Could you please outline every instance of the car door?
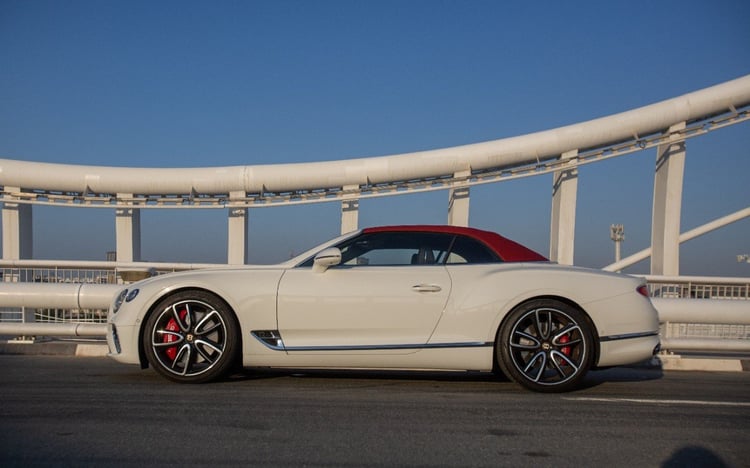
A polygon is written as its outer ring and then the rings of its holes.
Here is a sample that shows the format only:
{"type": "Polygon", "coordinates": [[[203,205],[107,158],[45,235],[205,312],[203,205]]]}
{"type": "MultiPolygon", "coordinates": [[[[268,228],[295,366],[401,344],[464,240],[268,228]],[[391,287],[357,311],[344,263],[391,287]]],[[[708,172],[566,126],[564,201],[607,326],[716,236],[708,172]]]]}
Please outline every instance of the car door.
{"type": "Polygon", "coordinates": [[[315,272],[309,265],[288,270],[281,279],[278,294],[278,326],[285,348],[289,351],[329,351],[333,352],[354,351],[402,350],[412,352],[425,344],[436,327],[450,295],[451,281],[446,268],[436,258],[448,250],[450,239],[442,239],[420,238],[421,234],[378,233],[349,241],[342,247],[343,257],[342,264],[329,268],[324,272],[315,272]]]}

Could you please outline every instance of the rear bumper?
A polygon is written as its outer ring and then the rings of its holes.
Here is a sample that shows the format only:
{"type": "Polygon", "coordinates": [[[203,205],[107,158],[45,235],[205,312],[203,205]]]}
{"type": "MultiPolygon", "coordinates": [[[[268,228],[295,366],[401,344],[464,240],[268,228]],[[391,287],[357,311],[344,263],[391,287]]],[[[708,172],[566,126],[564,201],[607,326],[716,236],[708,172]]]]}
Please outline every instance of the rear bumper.
{"type": "Polygon", "coordinates": [[[610,337],[600,341],[599,361],[597,363],[597,367],[604,367],[633,364],[650,359],[659,349],[660,343],[658,334],[655,333],[644,336],[636,334],[628,336],[610,337]]]}

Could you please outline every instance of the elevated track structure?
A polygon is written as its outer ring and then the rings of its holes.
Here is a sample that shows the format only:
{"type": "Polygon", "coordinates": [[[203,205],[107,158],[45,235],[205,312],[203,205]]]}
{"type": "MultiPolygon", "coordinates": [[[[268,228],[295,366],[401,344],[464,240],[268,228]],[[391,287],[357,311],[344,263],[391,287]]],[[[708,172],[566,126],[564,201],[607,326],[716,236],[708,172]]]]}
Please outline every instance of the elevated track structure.
{"type": "MultiPolygon", "coordinates": [[[[448,191],[447,224],[469,225],[470,188],[474,186],[548,174],[553,176],[550,227],[550,260],[565,264],[573,264],[578,177],[578,167],[655,148],[656,152],[651,235],[651,246],[604,269],[621,270],[650,256],[652,277],[678,277],[680,243],[750,216],[750,207],[723,216],[686,233],[680,233],[681,199],[686,151],[685,141],[750,119],[750,75],[633,110],[549,130],[509,138],[446,148],[385,156],[324,162],[194,168],[139,168],[56,164],[0,159],[0,201],[2,205],[2,256],[0,267],[5,269],[3,288],[21,279],[21,269],[33,269],[49,262],[33,259],[32,207],[39,205],[114,210],[117,262],[99,262],[101,268],[140,270],[157,266],[141,262],[140,211],[147,209],[219,209],[227,211],[228,241],[227,264],[245,264],[248,258],[247,238],[249,210],[295,204],[340,203],[342,233],[358,229],[359,200],[441,190],[448,191]]],[[[57,262],[75,270],[93,262],[57,262]]],[[[121,282],[128,279],[112,272],[111,280],[121,282]]],[[[738,307],[730,306],[734,318],[738,307]]]]}
{"type": "Polygon", "coordinates": [[[31,258],[31,209],[33,205],[54,205],[113,209],[116,214],[117,260],[128,262],[140,261],[140,210],[165,208],[220,209],[228,210],[228,263],[239,264],[247,262],[247,209],[293,204],[341,202],[341,232],[357,229],[359,199],[399,195],[423,191],[449,190],[448,223],[458,225],[469,224],[470,186],[554,173],[550,241],[550,259],[570,265],[573,255],[578,166],[657,147],[652,234],[652,274],[678,275],[680,211],[686,140],[750,119],[750,75],[640,108],[576,124],[515,137],[447,148],[387,156],[323,162],[203,168],[134,168],[56,164],[0,159],[0,194],[3,204],[3,260],[31,258]]]}

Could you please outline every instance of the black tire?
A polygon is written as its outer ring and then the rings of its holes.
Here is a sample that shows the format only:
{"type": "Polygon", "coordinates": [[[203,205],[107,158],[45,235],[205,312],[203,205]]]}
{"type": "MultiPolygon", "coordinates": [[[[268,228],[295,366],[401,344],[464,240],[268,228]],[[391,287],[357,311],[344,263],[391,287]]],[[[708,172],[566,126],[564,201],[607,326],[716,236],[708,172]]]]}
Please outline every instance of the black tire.
{"type": "Polygon", "coordinates": [[[577,308],[556,300],[548,299],[538,299],[519,305],[508,316],[496,338],[496,354],[498,363],[504,373],[513,380],[528,389],[539,392],[565,392],[576,388],[592,366],[594,351],[593,328],[587,316],[577,308]]]}
{"type": "Polygon", "coordinates": [[[213,294],[203,291],[182,291],[162,299],[155,307],[145,324],[142,340],[144,350],[149,363],[160,374],[173,381],[183,383],[201,383],[221,379],[234,369],[240,349],[239,325],[229,306],[222,300],[213,294]]]}

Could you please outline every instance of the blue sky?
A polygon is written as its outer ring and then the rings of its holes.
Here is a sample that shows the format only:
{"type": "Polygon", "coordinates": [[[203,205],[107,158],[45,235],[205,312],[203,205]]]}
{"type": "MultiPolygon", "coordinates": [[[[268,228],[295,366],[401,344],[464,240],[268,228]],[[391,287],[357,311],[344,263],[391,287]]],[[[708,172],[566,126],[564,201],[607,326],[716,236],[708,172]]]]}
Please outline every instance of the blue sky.
{"type": "MultiPolygon", "coordinates": [[[[639,107],[750,73],[750,1],[515,2],[453,1],[214,1],[0,1],[0,157],[41,162],[148,167],[190,167],[320,161],[393,154],[490,140],[548,129],[639,107]]],[[[576,264],[597,267],[610,263],[614,254],[608,225],[625,223],[624,255],[646,248],[650,240],[651,197],[655,154],[653,150],[580,169],[576,264]]],[[[750,126],[742,124],[688,142],[682,224],[684,231],[749,205],[750,126]]],[[[470,224],[502,233],[546,254],[549,246],[551,175],[472,188],[470,224]]],[[[223,262],[226,254],[226,211],[146,210],[142,213],[143,259],[158,261],[223,262]]],[[[339,204],[250,210],[250,261],[265,263],[283,259],[339,232],[339,204]]],[[[42,259],[101,259],[115,246],[113,210],[35,207],[34,212],[34,257],[42,259]]],[[[682,274],[750,275],[750,265],[736,263],[736,254],[750,253],[750,220],[745,220],[682,246],[682,274]]],[[[362,201],[359,225],[447,222],[447,192],[362,201]]],[[[630,271],[647,272],[647,261],[630,271]]]]}

